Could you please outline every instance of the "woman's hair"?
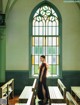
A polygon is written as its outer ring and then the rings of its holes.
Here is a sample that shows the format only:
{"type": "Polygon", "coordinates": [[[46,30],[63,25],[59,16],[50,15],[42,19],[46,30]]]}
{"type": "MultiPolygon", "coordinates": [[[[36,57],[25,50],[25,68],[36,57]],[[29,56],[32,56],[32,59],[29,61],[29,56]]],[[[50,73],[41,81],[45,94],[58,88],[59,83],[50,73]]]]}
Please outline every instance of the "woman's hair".
{"type": "Polygon", "coordinates": [[[45,55],[41,55],[41,57],[45,59],[45,55]]]}

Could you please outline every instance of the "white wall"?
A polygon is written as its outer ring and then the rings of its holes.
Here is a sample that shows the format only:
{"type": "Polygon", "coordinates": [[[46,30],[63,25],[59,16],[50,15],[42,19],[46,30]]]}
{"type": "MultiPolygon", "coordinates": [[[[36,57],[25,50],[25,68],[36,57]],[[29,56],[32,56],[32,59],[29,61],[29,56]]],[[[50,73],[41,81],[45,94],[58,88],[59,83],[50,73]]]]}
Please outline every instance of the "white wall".
{"type": "MultiPolygon", "coordinates": [[[[12,10],[11,10],[7,19],[6,37],[6,70],[29,70],[29,20],[30,14],[33,9],[37,4],[41,2],[41,0],[34,0],[34,3],[33,0],[17,0],[17,1],[12,10]]],[[[58,8],[62,16],[62,22],[63,20],[62,29],[62,66],[63,70],[80,70],[80,46],[79,48],[80,42],[80,11],[76,4],[72,3],[64,3],[63,0],[48,0],[52,3],[58,8]]]]}

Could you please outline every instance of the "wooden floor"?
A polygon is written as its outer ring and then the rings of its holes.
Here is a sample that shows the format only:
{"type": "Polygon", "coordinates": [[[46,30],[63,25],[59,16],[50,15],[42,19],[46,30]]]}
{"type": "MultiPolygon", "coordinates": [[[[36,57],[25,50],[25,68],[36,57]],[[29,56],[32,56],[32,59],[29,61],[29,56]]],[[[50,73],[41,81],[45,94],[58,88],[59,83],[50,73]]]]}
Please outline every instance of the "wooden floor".
{"type": "Polygon", "coordinates": [[[9,100],[9,105],[16,105],[14,104],[19,102],[19,100],[18,96],[13,97],[15,98],[9,100]]]}
{"type": "MultiPolygon", "coordinates": [[[[9,100],[9,105],[16,105],[14,104],[19,102],[19,100],[18,96],[13,97],[15,98],[9,100]]],[[[36,105],[45,105],[42,103],[43,102],[36,99],[36,105]]],[[[46,105],[48,105],[47,103],[46,105]]]]}

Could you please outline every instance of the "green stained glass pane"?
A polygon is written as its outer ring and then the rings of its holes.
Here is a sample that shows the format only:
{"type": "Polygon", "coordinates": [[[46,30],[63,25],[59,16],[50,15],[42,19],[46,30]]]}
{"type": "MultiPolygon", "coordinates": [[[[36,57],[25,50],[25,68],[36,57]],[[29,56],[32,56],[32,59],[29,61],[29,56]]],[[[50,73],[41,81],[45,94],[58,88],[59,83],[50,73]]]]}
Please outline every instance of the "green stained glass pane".
{"type": "Polygon", "coordinates": [[[35,46],[34,49],[34,53],[36,56],[37,54],[38,56],[39,50],[38,46],[35,46]]]}
{"type": "Polygon", "coordinates": [[[57,66],[55,65],[49,65],[49,70],[50,74],[54,75],[57,74],[57,66]]]}
{"type": "Polygon", "coordinates": [[[56,47],[53,47],[53,55],[57,55],[56,47]]]}
{"type": "Polygon", "coordinates": [[[39,54],[41,55],[43,53],[43,49],[40,45],[39,50],[39,54]]]}
{"type": "Polygon", "coordinates": [[[59,65],[57,65],[57,73],[59,70],[59,65]]]}
{"type": "Polygon", "coordinates": [[[34,69],[34,73],[37,74],[39,73],[39,65],[33,65],[35,66],[34,69]]]}
{"type": "Polygon", "coordinates": [[[47,55],[57,55],[56,48],[57,47],[46,47],[47,51],[46,49],[47,53],[46,51],[47,55]]]}
{"type": "Polygon", "coordinates": [[[45,47],[41,46],[37,47],[39,46],[35,46],[34,49],[34,54],[36,55],[40,55],[45,54],[45,47]]]}
{"type": "Polygon", "coordinates": [[[45,54],[45,47],[41,46],[39,46],[39,55],[45,54]]]}
{"type": "Polygon", "coordinates": [[[52,65],[49,65],[49,73],[52,74],[52,65]]]}
{"type": "Polygon", "coordinates": [[[58,66],[54,65],[53,66],[52,74],[55,74],[56,76],[57,72],[57,67],[58,66]]]}

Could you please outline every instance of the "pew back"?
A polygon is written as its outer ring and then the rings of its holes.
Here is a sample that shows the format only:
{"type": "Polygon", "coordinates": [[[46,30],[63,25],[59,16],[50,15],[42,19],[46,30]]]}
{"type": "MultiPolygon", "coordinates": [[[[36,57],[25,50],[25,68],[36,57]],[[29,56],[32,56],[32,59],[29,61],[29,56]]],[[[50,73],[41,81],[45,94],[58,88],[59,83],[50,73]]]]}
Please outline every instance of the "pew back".
{"type": "Polygon", "coordinates": [[[66,98],[66,88],[60,79],[58,79],[57,84],[58,82],[58,87],[60,90],[65,100],[66,98]]]}

